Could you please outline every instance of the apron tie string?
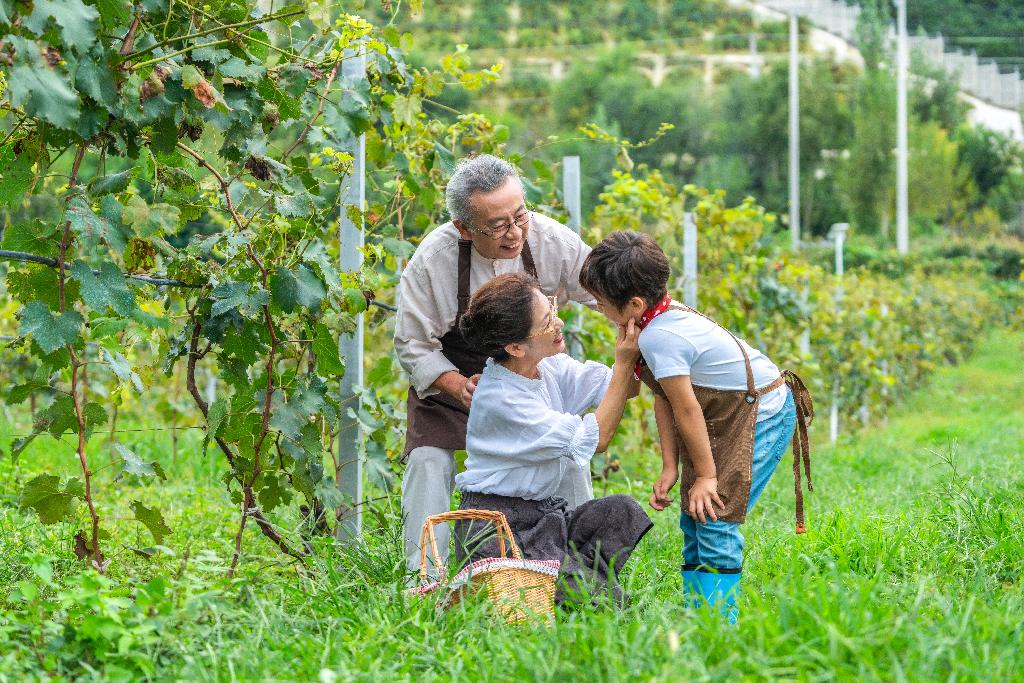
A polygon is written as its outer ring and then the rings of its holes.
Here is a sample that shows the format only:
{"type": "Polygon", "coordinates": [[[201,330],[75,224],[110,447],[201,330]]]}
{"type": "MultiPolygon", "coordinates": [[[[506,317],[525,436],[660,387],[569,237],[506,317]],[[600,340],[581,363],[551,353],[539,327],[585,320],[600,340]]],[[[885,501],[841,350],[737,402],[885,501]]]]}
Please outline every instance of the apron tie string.
{"type": "Polygon", "coordinates": [[[806,478],[808,491],[814,491],[811,477],[809,427],[814,417],[814,410],[811,394],[801,379],[789,369],[782,373],[793,396],[796,410],[796,426],[792,442],[792,448],[794,456],[793,465],[796,505],[796,534],[803,534],[806,530],[800,468],[802,462],[806,478]]]}

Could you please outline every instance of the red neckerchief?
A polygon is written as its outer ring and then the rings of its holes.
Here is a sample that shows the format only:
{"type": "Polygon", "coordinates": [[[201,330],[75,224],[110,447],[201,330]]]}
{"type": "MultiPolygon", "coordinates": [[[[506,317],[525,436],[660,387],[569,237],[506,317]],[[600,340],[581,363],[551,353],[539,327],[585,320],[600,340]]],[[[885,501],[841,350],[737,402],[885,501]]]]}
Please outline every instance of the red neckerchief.
{"type": "MultiPolygon", "coordinates": [[[[657,304],[645,310],[640,319],[638,324],[641,331],[655,318],[665,312],[669,307],[672,302],[671,296],[667,295],[657,304]]],[[[646,362],[641,355],[634,366],[634,376],[639,381],[642,368],[646,366],[646,362]]]]}

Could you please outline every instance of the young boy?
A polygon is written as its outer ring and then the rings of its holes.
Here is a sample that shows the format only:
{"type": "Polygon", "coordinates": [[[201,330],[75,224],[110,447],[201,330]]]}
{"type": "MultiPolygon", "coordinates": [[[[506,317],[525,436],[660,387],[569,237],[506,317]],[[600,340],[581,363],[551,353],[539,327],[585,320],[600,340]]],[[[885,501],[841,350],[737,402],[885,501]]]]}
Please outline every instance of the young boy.
{"type": "Polygon", "coordinates": [[[739,527],[767,484],[783,454],[798,422],[800,429],[794,442],[798,533],[803,531],[802,498],[799,481],[799,458],[802,454],[810,488],[806,429],[813,415],[809,393],[795,374],[782,372],[764,355],[694,309],[672,301],[665,289],[670,272],[667,257],[650,236],[629,231],[611,234],[593,249],[582,266],[579,283],[596,298],[600,312],[620,326],[632,320],[640,327],[639,346],[642,353],[635,372],[655,393],[655,415],[664,465],[649,501],[653,509],[662,510],[671,504],[670,492],[682,472],[680,526],[684,534],[683,586],[687,606],[716,605],[732,624],[739,614],[736,602],[742,570],[743,540],[739,527]]]}

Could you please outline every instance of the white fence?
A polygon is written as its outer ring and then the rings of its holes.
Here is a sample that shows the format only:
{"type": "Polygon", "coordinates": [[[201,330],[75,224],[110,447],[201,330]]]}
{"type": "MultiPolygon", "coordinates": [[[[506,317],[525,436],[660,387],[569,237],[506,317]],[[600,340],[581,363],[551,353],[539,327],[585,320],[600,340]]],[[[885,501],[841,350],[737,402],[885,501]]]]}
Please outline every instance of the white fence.
{"type": "MultiPolygon", "coordinates": [[[[1001,73],[995,61],[979,59],[974,51],[964,52],[948,48],[942,36],[910,35],[909,46],[912,53],[918,53],[933,67],[943,69],[959,81],[960,90],[990,104],[1007,109],[1020,110],[1024,105],[1024,80],[1019,72],[1001,73]]],[[[761,5],[780,12],[797,12],[815,26],[852,43],[855,39],[855,32],[860,10],[859,5],[849,5],[842,0],[764,0],[753,4],[761,5]]],[[[895,30],[891,29],[891,36],[895,39],[895,30]]]]}

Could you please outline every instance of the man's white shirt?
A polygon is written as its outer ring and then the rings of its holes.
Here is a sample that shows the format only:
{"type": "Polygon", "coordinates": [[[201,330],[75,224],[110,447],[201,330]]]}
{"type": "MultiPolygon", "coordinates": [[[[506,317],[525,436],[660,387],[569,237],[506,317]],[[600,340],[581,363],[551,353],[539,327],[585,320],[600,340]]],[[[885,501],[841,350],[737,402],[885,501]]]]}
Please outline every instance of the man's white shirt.
{"type": "MultiPolygon", "coordinates": [[[[424,237],[401,277],[394,341],[399,362],[409,375],[411,383],[422,399],[439,392],[430,386],[442,373],[458,370],[442,353],[440,338],[452,328],[458,312],[457,287],[460,232],[449,222],[440,226],[424,237]]],[[[560,302],[571,300],[593,307],[595,301],[579,284],[579,271],[590,249],[576,233],[551,218],[533,212],[528,239],[543,293],[558,296],[560,302]]],[[[498,275],[525,270],[521,256],[511,259],[487,259],[473,247],[470,271],[470,295],[483,284],[498,275]]]]}

